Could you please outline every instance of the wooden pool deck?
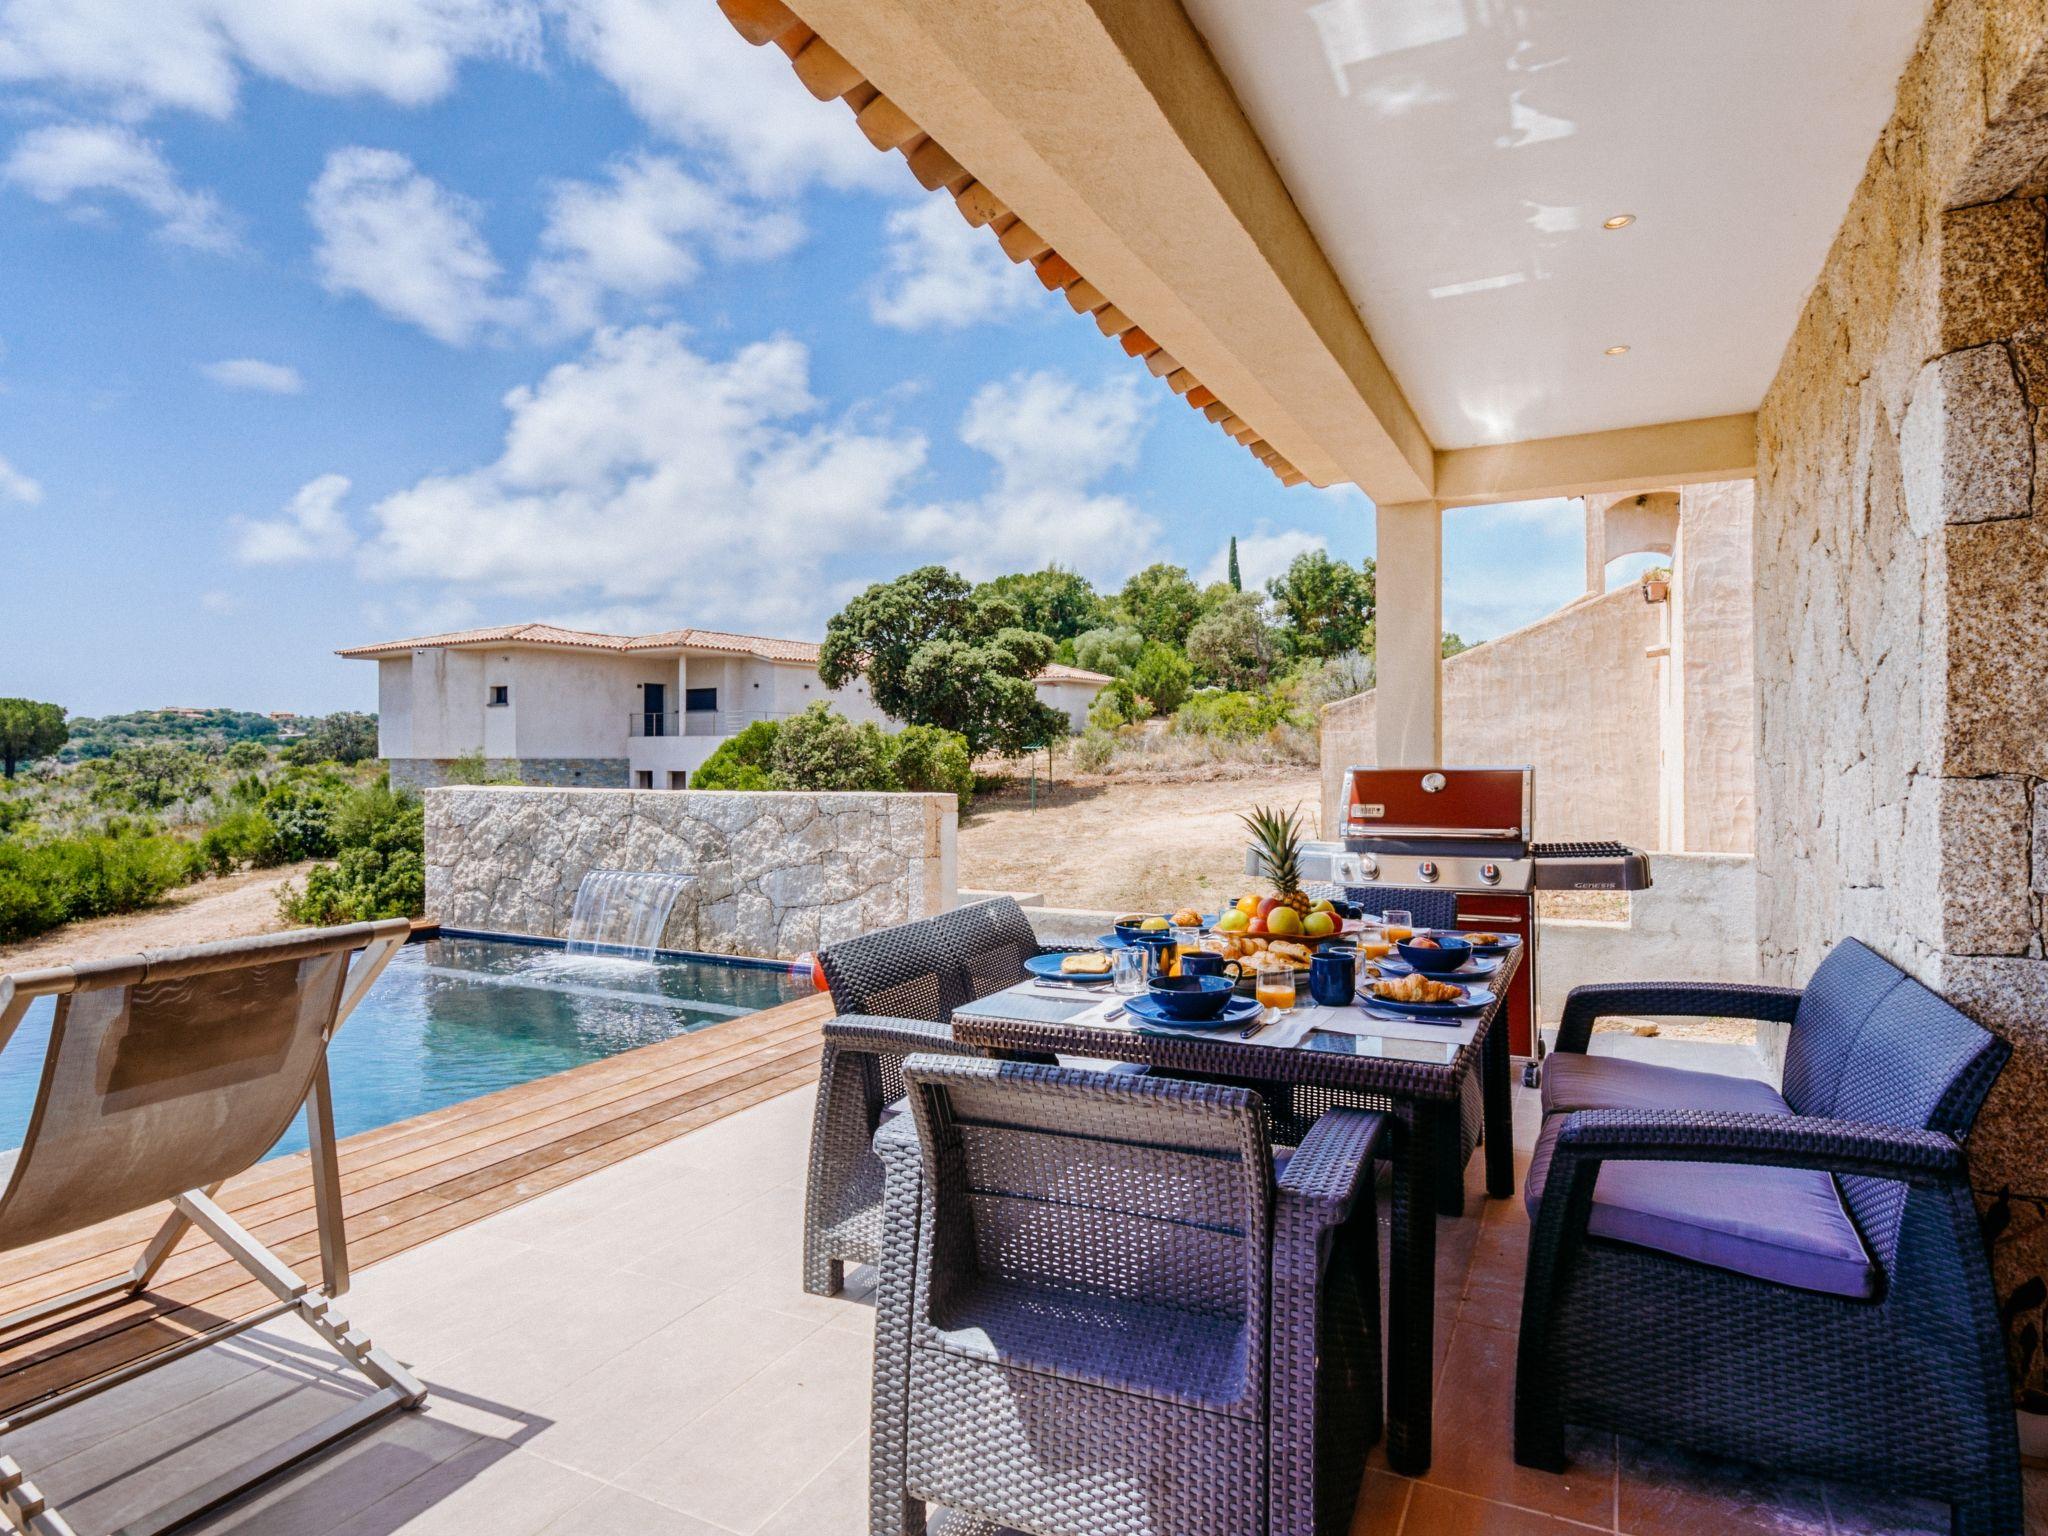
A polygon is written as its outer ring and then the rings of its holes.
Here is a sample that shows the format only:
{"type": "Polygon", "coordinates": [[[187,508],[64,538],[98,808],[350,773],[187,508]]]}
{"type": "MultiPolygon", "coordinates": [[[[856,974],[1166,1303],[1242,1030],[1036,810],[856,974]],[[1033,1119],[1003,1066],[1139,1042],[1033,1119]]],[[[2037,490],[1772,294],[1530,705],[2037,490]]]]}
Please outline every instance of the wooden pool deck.
{"type": "MultiPolygon", "coordinates": [[[[361,1269],[816,1079],[823,1021],[832,1014],[829,996],[818,994],[350,1137],[339,1144],[352,1268],[361,1269]]],[[[196,1232],[180,1244],[147,1293],[100,1302],[62,1315],[0,1349],[0,1412],[88,1379],[180,1338],[261,1309],[270,1295],[196,1232]]],[[[0,1314],[8,1314],[125,1271],[162,1218],[154,1210],[0,1256],[0,1314]]],[[[217,1198],[229,1213],[307,1278],[317,1278],[318,1246],[307,1157],[302,1152],[270,1161],[229,1183],[217,1198]]]]}

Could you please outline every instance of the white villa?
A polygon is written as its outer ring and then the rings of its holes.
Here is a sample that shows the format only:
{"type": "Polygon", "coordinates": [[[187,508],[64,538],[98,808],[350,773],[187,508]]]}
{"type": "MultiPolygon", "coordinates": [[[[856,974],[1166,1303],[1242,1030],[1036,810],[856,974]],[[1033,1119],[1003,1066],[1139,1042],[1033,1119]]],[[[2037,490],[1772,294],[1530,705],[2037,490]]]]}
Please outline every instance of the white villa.
{"type": "MultiPolygon", "coordinates": [[[[755,721],[785,718],[824,698],[850,719],[887,722],[861,678],[845,689],[828,689],[819,678],[817,644],[693,628],[630,637],[528,623],[389,641],[342,650],[339,655],[378,663],[379,750],[396,782],[428,787],[443,782],[450,760],[481,752],[493,770],[531,784],[681,789],[720,743],[755,721]]],[[[1103,674],[1055,664],[1038,676],[1039,693],[1079,730],[1097,693],[1112,680],[1103,674]]]]}

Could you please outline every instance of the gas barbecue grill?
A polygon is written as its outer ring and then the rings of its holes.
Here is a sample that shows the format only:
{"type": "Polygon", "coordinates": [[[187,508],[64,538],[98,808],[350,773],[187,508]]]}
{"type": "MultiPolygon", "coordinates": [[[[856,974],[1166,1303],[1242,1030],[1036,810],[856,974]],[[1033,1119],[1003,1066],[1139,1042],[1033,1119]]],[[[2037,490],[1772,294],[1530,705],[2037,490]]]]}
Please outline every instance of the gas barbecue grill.
{"type": "MultiPolygon", "coordinates": [[[[1339,814],[1342,841],[1304,843],[1302,877],[1373,911],[1408,909],[1419,927],[1503,932],[1521,937],[1527,951],[1509,986],[1508,1011],[1510,1047],[1519,1056],[1540,1056],[1533,1004],[1538,957],[1534,894],[1536,890],[1633,891],[1651,886],[1647,856],[1618,842],[1534,842],[1532,768],[1368,768],[1347,770],[1339,814]]],[[[1248,852],[1247,873],[1262,872],[1258,853],[1248,852]]]]}

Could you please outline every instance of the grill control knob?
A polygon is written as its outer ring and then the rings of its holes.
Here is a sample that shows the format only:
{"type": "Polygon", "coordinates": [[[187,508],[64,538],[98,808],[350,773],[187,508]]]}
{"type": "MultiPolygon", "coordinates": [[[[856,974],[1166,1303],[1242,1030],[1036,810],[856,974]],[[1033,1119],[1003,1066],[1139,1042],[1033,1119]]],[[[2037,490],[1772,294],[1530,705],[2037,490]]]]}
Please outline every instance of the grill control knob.
{"type": "Polygon", "coordinates": [[[1360,874],[1364,879],[1371,880],[1378,878],[1379,870],[1376,857],[1370,853],[1364,853],[1359,856],[1358,866],[1360,874]]]}
{"type": "Polygon", "coordinates": [[[1488,885],[1498,885],[1501,878],[1500,870],[1497,864],[1490,862],[1482,864],[1479,871],[1479,876],[1482,882],[1488,885]]]}
{"type": "Polygon", "coordinates": [[[1435,883],[1439,877],[1439,868],[1435,861],[1429,860],[1422,860],[1417,867],[1417,877],[1425,883],[1435,883]]]}

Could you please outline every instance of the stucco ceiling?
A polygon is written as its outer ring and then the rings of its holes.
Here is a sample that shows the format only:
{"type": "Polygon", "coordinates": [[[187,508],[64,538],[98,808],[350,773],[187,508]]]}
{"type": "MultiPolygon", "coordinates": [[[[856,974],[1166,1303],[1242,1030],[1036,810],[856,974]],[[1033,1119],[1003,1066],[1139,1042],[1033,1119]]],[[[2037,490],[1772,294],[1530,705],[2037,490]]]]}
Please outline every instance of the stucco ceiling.
{"type": "Polygon", "coordinates": [[[1444,449],[1744,412],[1757,407],[1885,120],[1927,9],[1926,0],[1184,0],[1433,442],[1444,449]],[[1610,233],[1601,221],[1626,212],[1637,222],[1610,233]]]}

